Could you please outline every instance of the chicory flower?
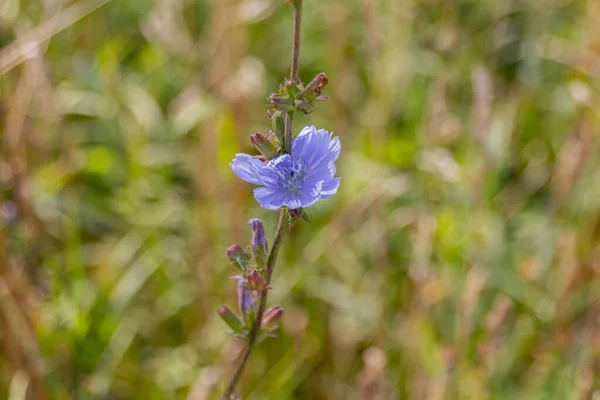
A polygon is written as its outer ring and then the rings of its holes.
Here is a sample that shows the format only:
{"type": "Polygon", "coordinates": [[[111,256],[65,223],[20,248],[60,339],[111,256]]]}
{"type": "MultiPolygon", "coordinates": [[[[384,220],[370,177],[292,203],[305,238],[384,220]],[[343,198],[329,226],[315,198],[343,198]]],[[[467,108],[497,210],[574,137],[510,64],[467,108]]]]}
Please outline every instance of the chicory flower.
{"type": "Polygon", "coordinates": [[[292,154],[283,154],[265,163],[247,154],[238,154],[230,165],[234,173],[242,179],[250,183],[262,186],[254,189],[254,196],[262,207],[268,209],[277,209],[285,206],[291,209],[304,208],[311,206],[319,199],[332,197],[338,190],[340,178],[335,176],[336,171],[335,162],[339,155],[341,148],[341,144],[338,137],[333,137],[324,129],[317,130],[314,126],[304,128],[292,142],[292,154]]]}

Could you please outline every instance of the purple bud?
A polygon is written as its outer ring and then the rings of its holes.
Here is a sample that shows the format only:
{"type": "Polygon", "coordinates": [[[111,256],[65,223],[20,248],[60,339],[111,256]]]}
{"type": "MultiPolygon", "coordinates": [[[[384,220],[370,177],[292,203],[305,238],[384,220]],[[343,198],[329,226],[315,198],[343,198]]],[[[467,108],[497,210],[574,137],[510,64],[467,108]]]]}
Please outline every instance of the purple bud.
{"type": "Polygon", "coordinates": [[[272,140],[267,135],[260,133],[255,133],[250,136],[250,141],[261,154],[268,160],[276,157],[277,153],[277,147],[274,145],[272,140]]]}
{"type": "Polygon", "coordinates": [[[263,268],[267,253],[267,246],[266,237],[265,233],[264,226],[261,220],[255,218],[249,220],[249,224],[252,229],[253,233],[252,242],[252,246],[257,264],[259,269],[263,268]]]}
{"type": "Polygon", "coordinates": [[[262,328],[268,331],[271,331],[277,328],[278,326],[277,322],[281,319],[284,311],[282,307],[276,306],[270,306],[265,312],[262,319],[262,328]]]}
{"type": "Polygon", "coordinates": [[[254,301],[251,292],[248,288],[246,279],[240,279],[238,282],[237,293],[238,291],[238,305],[241,313],[245,316],[247,316],[250,308],[254,308],[254,301]]]}
{"type": "Polygon", "coordinates": [[[226,249],[226,253],[227,255],[230,259],[234,259],[245,254],[244,250],[239,244],[235,244],[230,246],[226,249]]]}

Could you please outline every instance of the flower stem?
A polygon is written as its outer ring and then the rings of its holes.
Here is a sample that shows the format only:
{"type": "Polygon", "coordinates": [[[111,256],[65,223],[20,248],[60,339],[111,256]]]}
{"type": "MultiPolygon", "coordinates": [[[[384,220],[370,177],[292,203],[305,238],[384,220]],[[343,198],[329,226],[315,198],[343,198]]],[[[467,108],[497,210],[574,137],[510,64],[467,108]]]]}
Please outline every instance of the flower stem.
{"type": "Polygon", "coordinates": [[[293,40],[292,59],[290,77],[291,80],[297,82],[298,80],[298,69],[299,63],[300,43],[301,30],[302,10],[302,4],[303,0],[293,0],[292,5],[294,9],[294,21],[293,40]]]}
{"type": "MultiPolygon", "coordinates": [[[[259,336],[262,319],[266,307],[268,290],[264,290],[260,292],[260,300],[257,314],[251,330],[248,337],[248,345],[236,370],[222,398],[224,400],[229,400],[242,374],[246,364],[259,336]]],[[[269,284],[271,280],[272,274],[283,239],[285,231],[285,218],[287,213],[286,209],[281,209],[275,235],[273,244],[267,260],[267,274],[266,279],[269,284]]]]}

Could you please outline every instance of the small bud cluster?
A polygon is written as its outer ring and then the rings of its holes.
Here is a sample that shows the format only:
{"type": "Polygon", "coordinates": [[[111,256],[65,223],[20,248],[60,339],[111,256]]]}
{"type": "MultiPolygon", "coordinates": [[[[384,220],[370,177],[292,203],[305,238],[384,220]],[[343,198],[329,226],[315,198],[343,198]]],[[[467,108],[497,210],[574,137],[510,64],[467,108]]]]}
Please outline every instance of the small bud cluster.
{"type": "Polygon", "coordinates": [[[285,114],[300,111],[306,114],[312,113],[317,106],[314,102],[326,100],[328,97],[320,93],[329,81],[325,73],[320,73],[310,82],[305,86],[301,83],[296,83],[291,80],[286,80],[280,86],[278,92],[271,94],[268,99],[268,115],[271,121],[271,129],[266,132],[258,132],[254,133],[250,136],[250,140],[253,146],[258,150],[260,154],[259,158],[268,161],[286,152],[286,141],[291,142],[291,126],[287,127],[288,132],[286,132],[285,114]]]}
{"type": "Polygon", "coordinates": [[[308,84],[305,87],[301,82],[297,83],[291,80],[286,80],[280,86],[278,92],[271,94],[268,99],[270,104],[267,107],[273,112],[280,111],[286,113],[298,111],[308,114],[317,109],[316,101],[322,101],[329,98],[321,93],[322,89],[327,85],[328,79],[325,73],[320,73],[308,84]]]}
{"type": "MultiPolygon", "coordinates": [[[[219,316],[224,320],[231,329],[230,333],[235,336],[247,339],[257,314],[257,306],[256,297],[272,288],[265,276],[268,245],[263,223],[260,219],[252,219],[248,222],[253,234],[250,246],[244,248],[236,243],[225,250],[228,257],[241,274],[234,277],[239,280],[237,285],[238,307],[241,317],[237,315],[226,306],[221,307],[218,311],[219,316]]],[[[283,314],[283,308],[276,306],[271,306],[264,314],[262,320],[264,332],[271,334],[277,327],[277,322],[283,314]]]]}

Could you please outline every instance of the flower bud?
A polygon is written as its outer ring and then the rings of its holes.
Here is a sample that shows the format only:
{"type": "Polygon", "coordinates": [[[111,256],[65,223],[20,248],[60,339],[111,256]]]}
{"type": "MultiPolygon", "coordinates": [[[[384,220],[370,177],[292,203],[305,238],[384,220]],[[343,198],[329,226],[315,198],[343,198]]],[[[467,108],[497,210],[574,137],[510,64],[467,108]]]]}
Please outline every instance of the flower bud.
{"type": "Polygon", "coordinates": [[[247,279],[248,283],[247,285],[250,290],[255,290],[262,291],[266,290],[271,289],[271,285],[267,281],[260,273],[259,271],[253,269],[248,271],[247,275],[247,279]]]}
{"type": "Polygon", "coordinates": [[[235,266],[243,272],[250,264],[251,259],[247,252],[238,244],[234,244],[227,248],[226,253],[228,257],[232,262],[235,266]]]}
{"type": "Polygon", "coordinates": [[[250,310],[254,308],[254,301],[250,290],[248,289],[247,284],[248,283],[246,279],[240,279],[238,282],[237,293],[238,291],[238,304],[240,312],[246,317],[247,317],[250,310]]]}
{"type": "Polygon", "coordinates": [[[271,116],[272,126],[272,131],[276,136],[280,143],[282,143],[284,139],[285,129],[285,119],[283,114],[281,111],[277,111],[271,116]]]}
{"type": "Polygon", "coordinates": [[[289,225],[290,229],[302,216],[303,214],[303,208],[297,208],[295,209],[290,209],[288,210],[289,220],[289,225]]]}
{"type": "Polygon", "coordinates": [[[268,331],[274,331],[278,326],[277,322],[281,319],[284,311],[282,307],[276,306],[270,306],[265,312],[262,319],[262,328],[268,331]]]}
{"type": "Polygon", "coordinates": [[[221,317],[234,332],[238,332],[243,328],[243,323],[238,316],[233,313],[227,306],[221,306],[218,311],[219,316],[221,317]]]}
{"type": "Polygon", "coordinates": [[[252,229],[253,234],[252,241],[252,246],[257,266],[260,269],[264,268],[267,254],[267,245],[265,232],[263,222],[259,219],[254,218],[249,220],[249,224],[252,229]]]}
{"type": "Polygon", "coordinates": [[[274,93],[270,95],[268,99],[269,103],[268,108],[272,110],[278,110],[284,112],[289,112],[294,111],[295,108],[293,102],[293,98],[281,96],[274,93]]]}
{"type": "Polygon", "coordinates": [[[250,141],[261,154],[268,160],[276,157],[277,153],[277,147],[273,143],[268,137],[268,136],[261,133],[255,133],[250,136],[250,141]]]}
{"type": "Polygon", "coordinates": [[[309,114],[313,112],[318,106],[314,105],[313,103],[306,100],[296,100],[295,102],[295,106],[296,110],[301,111],[305,114],[309,114]]]}
{"type": "Polygon", "coordinates": [[[304,88],[303,94],[308,97],[311,101],[321,94],[321,90],[328,84],[328,79],[325,73],[320,73],[304,88]]]}
{"type": "Polygon", "coordinates": [[[298,84],[294,81],[290,79],[286,79],[282,85],[280,85],[279,89],[279,93],[284,95],[285,97],[294,98],[295,98],[298,93],[298,84]]]}

